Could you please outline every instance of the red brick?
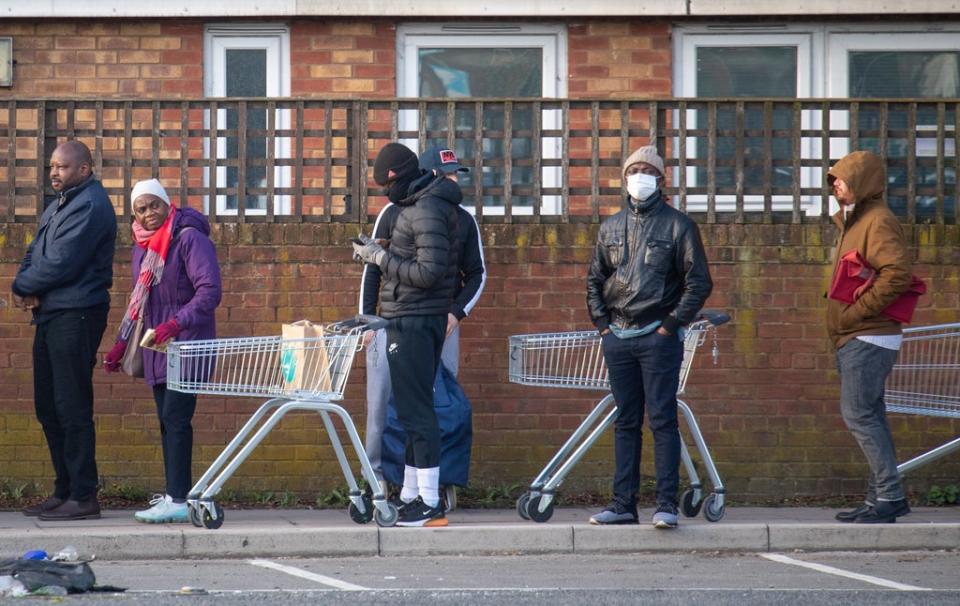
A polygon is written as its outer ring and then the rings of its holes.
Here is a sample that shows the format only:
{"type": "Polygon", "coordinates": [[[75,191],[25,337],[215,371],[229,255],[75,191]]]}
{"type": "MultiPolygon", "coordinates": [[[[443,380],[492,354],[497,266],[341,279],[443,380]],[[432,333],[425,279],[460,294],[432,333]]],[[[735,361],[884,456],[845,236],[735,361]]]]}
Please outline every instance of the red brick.
{"type": "Polygon", "coordinates": [[[78,36],[60,36],[55,39],[54,47],[57,49],[93,49],[96,45],[96,38],[87,36],[86,37],[78,36]]]}
{"type": "Polygon", "coordinates": [[[97,48],[104,50],[134,50],[139,48],[140,44],[140,38],[133,36],[106,36],[97,38],[97,48]]]}

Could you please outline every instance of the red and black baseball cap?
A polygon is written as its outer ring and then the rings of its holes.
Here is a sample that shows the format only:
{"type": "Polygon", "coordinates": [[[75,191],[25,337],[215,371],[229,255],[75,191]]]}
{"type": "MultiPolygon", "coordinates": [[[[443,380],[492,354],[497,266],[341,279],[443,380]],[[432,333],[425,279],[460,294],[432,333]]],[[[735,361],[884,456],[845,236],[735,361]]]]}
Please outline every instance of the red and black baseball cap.
{"type": "Polygon", "coordinates": [[[437,147],[429,147],[420,155],[419,162],[420,168],[427,171],[438,170],[448,174],[455,172],[469,172],[468,168],[461,166],[455,152],[449,149],[437,147]]]}

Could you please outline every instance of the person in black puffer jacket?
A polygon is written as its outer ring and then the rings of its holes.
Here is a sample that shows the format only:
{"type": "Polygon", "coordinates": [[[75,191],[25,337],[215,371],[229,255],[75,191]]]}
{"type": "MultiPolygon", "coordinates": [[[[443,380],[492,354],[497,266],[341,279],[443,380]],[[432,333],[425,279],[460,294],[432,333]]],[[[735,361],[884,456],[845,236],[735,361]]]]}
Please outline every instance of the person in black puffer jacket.
{"type": "MultiPolygon", "coordinates": [[[[459,344],[460,324],[474,309],[482,293],[486,280],[486,272],[480,230],[474,217],[462,206],[458,206],[458,265],[457,288],[449,309],[446,336],[441,355],[441,363],[456,378],[459,368],[459,344]]],[[[386,330],[365,332],[367,383],[367,411],[365,441],[365,449],[378,480],[384,484],[383,453],[383,436],[387,424],[388,402],[393,394],[386,354],[386,330]]],[[[460,174],[469,170],[460,165],[453,150],[431,147],[420,154],[420,168],[437,176],[444,172],[448,179],[456,180],[460,174]]],[[[359,308],[359,314],[378,315],[382,279],[380,267],[366,263],[362,275],[359,308]]],[[[373,227],[373,238],[390,240],[403,207],[389,202],[379,213],[373,227]]],[[[461,198],[461,192],[444,184],[443,189],[450,192],[452,200],[461,198]]],[[[441,460],[441,480],[448,475],[443,468],[445,456],[441,460]]],[[[446,452],[447,444],[442,444],[442,451],[446,452]]],[[[401,483],[395,475],[392,480],[401,483]]],[[[393,457],[395,464],[400,462],[393,457]]]]}
{"type": "Polygon", "coordinates": [[[404,483],[400,498],[406,503],[401,509],[398,526],[446,526],[447,522],[439,496],[440,431],[433,403],[433,383],[439,364],[447,326],[447,316],[459,278],[458,257],[458,206],[463,197],[456,183],[446,177],[420,170],[416,155],[400,143],[390,143],[380,150],[374,166],[374,180],[385,188],[389,200],[400,208],[389,242],[362,236],[353,246],[357,257],[380,268],[384,283],[381,293],[381,315],[391,321],[387,329],[387,359],[399,419],[408,437],[404,483]]]}

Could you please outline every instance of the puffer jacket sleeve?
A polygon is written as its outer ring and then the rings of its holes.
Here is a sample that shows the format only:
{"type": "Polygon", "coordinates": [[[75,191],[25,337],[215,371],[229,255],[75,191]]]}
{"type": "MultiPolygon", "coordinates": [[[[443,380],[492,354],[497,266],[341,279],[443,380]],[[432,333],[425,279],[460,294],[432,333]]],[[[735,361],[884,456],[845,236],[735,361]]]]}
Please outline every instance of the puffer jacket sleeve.
{"type": "Polygon", "coordinates": [[[672,333],[680,326],[684,326],[695,320],[712,291],[713,284],[704,247],[698,227],[693,221],[687,220],[678,240],[677,254],[684,284],[683,293],[676,307],[663,321],[663,327],[672,333]]]}
{"type": "Polygon", "coordinates": [[[587,275],[587,293],[586,298],[588,309],[593,323],[601,333],[608,327],[611,321],[610,313],[603,298],[603,289],[605,283],[614,270],[607,262],[602,241],[603,226],[601,228],[587,275]]]}
{"type": "Polygon", "coordinates": [[[221,299],[222,291],[220,270],[213,242],[206,235],[195,229],[188,229],[181,232],[178,245],[182,247],[181,255],[187,275],[195,290],[193,297],[175,314],[175,318],[181,329],[192,328],[210,322],[221,299]]]}
{"type": "Polygon", "coordinates": [[[384,275],[405,285],[428,290],[438,281],[444,278],[450,249],[451,234],[449,232],[448,221],[440,205],[449,203],[432,199],[425,199],[404,211],[412,214],[410,224],[413,231],[415,254],[413,258],[404,258],[394,254],[388,248],[379,265],[384,275]]]}

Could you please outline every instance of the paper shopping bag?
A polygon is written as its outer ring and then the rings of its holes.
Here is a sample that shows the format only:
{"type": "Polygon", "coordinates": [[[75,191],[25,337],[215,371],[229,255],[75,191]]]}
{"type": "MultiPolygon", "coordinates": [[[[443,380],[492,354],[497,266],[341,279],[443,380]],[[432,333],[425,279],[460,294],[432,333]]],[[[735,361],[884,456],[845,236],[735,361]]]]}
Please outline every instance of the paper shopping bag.
{"type": "Polygon", "coordinates": [[[281,363],[281,374],[285,392],[309,392],[314,393],[331,391],[332,387],[329,358],[325,343],[322,327],[306,320],[282,325],[281,363]]]}

